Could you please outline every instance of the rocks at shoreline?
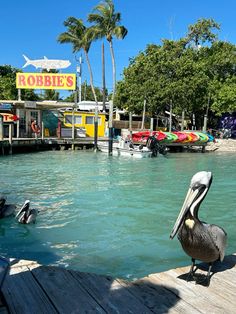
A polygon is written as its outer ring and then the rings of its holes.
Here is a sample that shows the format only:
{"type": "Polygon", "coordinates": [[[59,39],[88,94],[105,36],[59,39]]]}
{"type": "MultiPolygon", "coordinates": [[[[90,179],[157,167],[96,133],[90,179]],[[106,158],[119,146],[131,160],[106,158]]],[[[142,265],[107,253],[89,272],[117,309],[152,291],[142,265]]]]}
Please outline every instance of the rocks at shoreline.
{"type": "Polygon", "coordinates": [[[219,152],[236,152],[236,140],[234,139],[216,139],[216,142],[209,142],[206,147],[206,152],[214,152],[212,151],[219,152]]]}

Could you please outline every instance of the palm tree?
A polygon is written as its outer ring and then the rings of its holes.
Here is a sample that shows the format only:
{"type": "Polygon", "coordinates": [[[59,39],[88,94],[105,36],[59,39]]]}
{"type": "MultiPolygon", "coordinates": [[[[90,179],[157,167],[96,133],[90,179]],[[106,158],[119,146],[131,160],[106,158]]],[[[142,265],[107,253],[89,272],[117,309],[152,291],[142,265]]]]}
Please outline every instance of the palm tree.
{"type": "Polygon", "coordinates": [[[61,33],[58,38],[58,42],[63,43],[71,43],[73,47],[73,53],[75,53],[82,49],[83,50],[85,55],[90,77],[90,82],[95,102],[96,102],[97,105],[97,99],[95,90],[93,82],[93,75],[91,66],[88,54],[91,44],[92,40],[91,33],[88,28],[84,25],[82,20],[74,17],[70,17],[64,22],[64,26],[67,27],[67,32],[61,33]]]}
{"type": "Polygon", "coordinates": [[[109,153],[113,152],[112,151],[112,128],[113,112],[113,108],[114,98],[116,90],[116,69],[114,52],[113,45],[113,36],[119,39],[123,39],[128,33],[127,29],[123,26],[119,25],[121,20],[121,14],[115,12],[114,4],[112,0],[103,0],[105,1],[99,4],[94,8],[93,13],[89,14],[88,19],[89,22],[93,22],[95,24],[90,30],[94,39],[104,38],[105,37],[109,43],[112,62],[113,72],[113,86],[112,103],[110,107],[109,116],[109,139],[111,139],[109,142],[109,153]]]}
{"type": "Polygon", "coordinates": [[[82,49],[84,52],[90,76],[90,83],[94,98],[96,104],[95,108],[94,129],[94,149],[97,150],[98,127],[98,104],[95,90],[93,82],[93,75],[91,66],[88,55],[92,40],[91,33],[88,28],[84,25],[82,20],[74,17],[70,17],[63,23],[67,28],[67,32],[60,34],[58,38],[58,42],[63,43],[71,43],[73,47],[73,52],[75,53],[82,49]]]}

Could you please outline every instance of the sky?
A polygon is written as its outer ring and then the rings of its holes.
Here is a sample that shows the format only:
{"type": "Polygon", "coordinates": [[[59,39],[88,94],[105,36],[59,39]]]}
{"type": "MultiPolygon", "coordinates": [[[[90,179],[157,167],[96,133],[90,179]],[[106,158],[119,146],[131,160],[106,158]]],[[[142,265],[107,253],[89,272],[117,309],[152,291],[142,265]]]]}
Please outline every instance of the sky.
{"type": "MultiPolygon", "coordinates": [[[[122,79],[123,68],[128,67],[131,58],[135,57],[138,53],[144,50],[148,44],[161,44],[161,39],[170,39],[177,40],[186,35],[189,25],[197,22],[201,18],[212,18],[222,26],[218,34],[220,39],[236,44],[236,23],[235,19],[236,5],[236,0],[144,0],[114,0],[115,10],[121,13],[121,22],[128,30],[127,36],[122,40],[114,39],[114,45],[117,73],[117,80],[122,79]]],[[[68,44],[58,44],[57,39],[58,35],[67,30],[62,23],[70,16],[81,18],[88,27],[87,16],[101,0],[0,0],[0,32],[1,36],[0,65],[9,65],[21,69],[25,62],[23,53],[31,59],[40,59],[45,56],[50,59],[58,59],[69,60],[72,66],[61,71],[73,74],[76,70],[76,61],[81,55],[79,51],[76,56],[72,52],[72,46],[68,44]]],[[[90,48],[89,55],[94,76],[94,85],[101,88],[102,82],[101,41],[96,41],[90,48]]],[[[108,91],[112,93],[112,66],[108,43],[104,39],[105,51],[106,83],[108,91]]],[[[82,55],[83,61],[82,66],[82,82],[86,81],[89,85],[89,76],[85,60],[82,55]]],[[[38,72],[32,65],[24,68],[24,72],[38,72]]],[[[66,93],[62,93],[62,97],[66,97],[66,93]]]]}

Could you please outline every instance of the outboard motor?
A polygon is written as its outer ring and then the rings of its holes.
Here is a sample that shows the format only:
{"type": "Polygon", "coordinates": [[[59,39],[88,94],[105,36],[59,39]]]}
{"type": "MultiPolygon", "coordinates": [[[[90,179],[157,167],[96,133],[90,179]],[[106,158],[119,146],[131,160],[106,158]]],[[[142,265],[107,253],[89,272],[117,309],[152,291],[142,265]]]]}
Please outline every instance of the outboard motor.
{"type": "Polygon", "coordinates": [[[159,153],[163,155],[167,154],[166,153],[166,147],[164,145],[160,145],[158,140],[157,140],[155,136],[149,136],[146,143],[146,147],[152,151],[152,157],[156,157],[158,154],[159,153]]]}

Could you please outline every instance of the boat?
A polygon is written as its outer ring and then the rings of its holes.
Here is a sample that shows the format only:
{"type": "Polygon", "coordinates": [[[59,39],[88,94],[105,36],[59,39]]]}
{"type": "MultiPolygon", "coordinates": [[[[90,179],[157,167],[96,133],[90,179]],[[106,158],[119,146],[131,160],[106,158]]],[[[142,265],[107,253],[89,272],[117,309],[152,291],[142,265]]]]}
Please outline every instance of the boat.
{"type": "MultiPolygon", "coordinates": [[[[146,145],[141,144],[139,145],[134,145],[130,139],[128,138],[126,139],[120,138],[118,143],[113,143],[112,155],[115,156],[126,156],[138,158],[156,157],[159,153],[164,155],[166,154],[165,147],[162,147],[154,136],[149,136],[146,142],[146,145]]],[[[98,149],[99,151],[104,152],[108,154],[109,143],[107,142],[98,142],[98,149]]]]}

